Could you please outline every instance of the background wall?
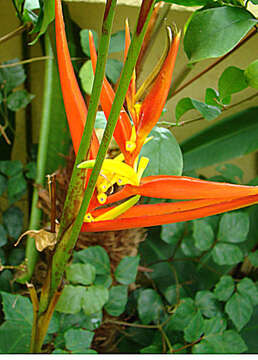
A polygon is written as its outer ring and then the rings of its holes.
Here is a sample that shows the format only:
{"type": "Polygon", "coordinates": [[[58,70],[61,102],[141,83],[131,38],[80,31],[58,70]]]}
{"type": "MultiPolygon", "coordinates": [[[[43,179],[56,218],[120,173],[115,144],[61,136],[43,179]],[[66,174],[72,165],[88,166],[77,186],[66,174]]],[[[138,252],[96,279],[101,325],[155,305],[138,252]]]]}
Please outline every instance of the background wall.
{"type": "MultiPolygon", "coordinates": [[[[179,99],[186,96],[191,96],[199,100],[204,100],[206,87],[212,87],[217,88],[217,81],[219,76],[227,66],[234,65],[244,69],[253,61],[257,58],[257,37],[254,37],[232,55],[200,79],[169,101],[167,105],[167,112],[165,116],[166,121],[175,121],[174,116],[174,108],[179,99]]],[[[91,28],[99,32],[104,8],[104,1],[77,1],[68,1],[70,13],[72,17],[78,24],[81,28],[91,28]]],[[[35,142],[37,142],[39,126],[41,118],[42,104],[42,90],[44,75],[44,61],[32,63],[26,67],[30,74],[32,90],[31,91],[36,96],[32,103],[33,125],[33,135],[35,142]]],[[[119,0],[114,25],[114,32],[124,29],[124,21],[126,17],[129,19],[131,30],[133,30],[137,19],[138,9],[136,5],[141,1],[137,0],[129,0],[131,1],[119,0]]],[[[1,5],[0,24],[0,37],[19,26],[19,22],[15,15],[11,1],[0,0],[1,5]]],[[[0,45],[0,62],[16,57],[23,58],[21,36],[18,36],[0,45]]],[[[25,160],[24,129],[26,119],[25,112],[21,110],[18,115],[17,124],[17,135],[13,155],[17,159],[25,160]]],[[[240,166],[245,172],[245,176],[244,181],[247,182],[257,174],[258,164],[257,154],[253,154],[231,161],[240,166]]],[[[149,72],[158,60],[164,46],[165,38],[165,29],[163,29],[157,38],[150,54],[146,62],[143,75],[149,72]]],[[[173,6],[166,20],[166,24],[176,23],[179,28],[183,29],[184,25],[191,14],[191,10],[177,6],[173,6]]],[[[173,132],[179,142],[196,132],[208,126],[212,123],[204,120],[179,128],[175,128],[173,132]]],[[[176,77],[187,63],[187,58],[183,51],[182,42],[176,64],[174,75],[176,77]]],[[[223,116],[228,116],[232,113],[252,106],[257,105],[257,98],[242,104],[231,110],[224,112],[222,116],[212,122],[219,121],[223,116]]],[[[236,103],[245,98],[255,93],[255,90],[249,88],[238,94],[234,95],[232,103],[236,103]]],[[[215,60],[208,60],[196,65],[187,78],[187,80],[191,78],[215,60]]],[[[42,56],[40,44],[38,43],[30,49],[30,57],[42,56]]],[[[195,111],[186,113],[183,119],[193,119],[199,116],[195,111]]],[[[200,172],[209,176],[214,174],[214,167],[208,167],[200,172]]]]}

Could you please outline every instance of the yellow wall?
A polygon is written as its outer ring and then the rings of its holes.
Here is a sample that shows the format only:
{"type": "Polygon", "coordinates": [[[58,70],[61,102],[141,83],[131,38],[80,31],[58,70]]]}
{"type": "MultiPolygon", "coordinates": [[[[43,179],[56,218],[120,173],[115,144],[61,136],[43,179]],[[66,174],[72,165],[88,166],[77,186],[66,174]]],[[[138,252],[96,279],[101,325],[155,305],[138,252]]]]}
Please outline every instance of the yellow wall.
{"type": "MultiPolygon", "coordinates": [[[[208,87],[212,87],[217,88],[217,81],[218,77],[228,65],[234,65],[244,69],[251,62],[257,58],[257,37],[252,39],[239,50],[211,71],[168,102],[166,120],[170,121],[174,121],[174,111],[175,105],[180,98],[186,96],[191,96],[200,100],[204,100],[205,90],[208,87]]],[[[103,0],[101,3],[76,1],[74,2],[69,2],[69,7],[72,18],[83,28],[91,28],[99,31],[104,7],[103,0]]],[[[33,129],[34,137],[37,140],[39,124],[41,117],[41,106],[44,68],[44,62],[38,62],[30,65],[30,69],[32,78],[32,92],[37,96],[33,101],[33,119],[35,128],[33,129]]],[[[114,32],[123,29],[125,17],[128,17],[131,29],[134,28],[137,18],[138,8],[134,5],[140,0],[119,0],[114,25],[114,32]],[[131,6],[123,5],[128,2],[131,6]]],[[[1,6],[0,37],[18,27],[18,21],[15,16],[11,1],[0,0],[1,6]]],[[[15,57],[21,57],[21,38],[17,37],[0,46],[0,61],[6,60],[15,57]]],[[[253,154],[240,159],[232,161],[241,166],[245,172],[245,176],[244,181],[248,181],[257,174],[257,157],[253,154]]],[[[165,39],[165,30],[163,30],[156,40],[150,55],[146,62],[145,70],[145,74],[152,69],[161,54],[165,39]]],[[[173,131],[179,142],[196,132],[210,125],[212,122],[204,121],[178,128],[173,131]]],[[[182,29],[191,12],[181,7],[172,7],[166,22],[168,24],[176,22],[177,26],[182,29]]],[[[14,157],[24,160],[24,146],[22,129],[25,121],[24,117],[24,113],[20,111],[18,123],[19,135],[16,140],[14,157]]],[[[175,68],[175,78],[187,63],[187,59],[183,51],[183,46],[181,45],[175,68]]],[[[255,89],[248,89],[233,96],[233,103],[237,102],[255,93],[255,89]]],[[[227,116],[236,111],[252,106],[257,105],[257,98],[249,102],[241,105],[224,113],[223,116],[227,116]]],[[[209,60],[196,65],[188,77],[187,80],[198,73],[213,61],[209,60]]],[[[42,56],[39,43],[35,47],[31,48],[31,56],[42,56]]],[[[198,117],[198,113],[188,112],[183,119],[192,119],[198,117]]],[[[202,172],[209,176],[214,172],[213,166],[212,168],[203,169],[202,172]]]]}

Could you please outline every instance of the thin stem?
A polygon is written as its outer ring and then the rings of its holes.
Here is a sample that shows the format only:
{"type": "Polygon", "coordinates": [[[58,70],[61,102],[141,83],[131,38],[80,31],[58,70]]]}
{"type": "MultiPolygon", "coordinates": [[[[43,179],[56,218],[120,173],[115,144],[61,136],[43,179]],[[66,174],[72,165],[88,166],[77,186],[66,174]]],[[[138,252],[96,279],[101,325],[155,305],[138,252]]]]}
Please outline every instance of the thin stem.
{"type": "Polygon", "coordinates": [[[105,323],[110,323],[119,325],[124,326],[139,328],[154,329],[159,329],[160,326],[158,325],[146,325],[133,323],[123,322],[125,321],[120,321],[109,319],[108,319],[103,322],[105,323]]]}
{"type": "Polygon", "coordinates": [[[172,97],[174,96],[190,85],[201,77],[209,71],[215,67],[233,53],[249,40],[257,33],[257,29],[255,28],[253,29],[252,29],[250,33],[237,44],[233,49],[223,56],[218,59],[213,63],[206,68],[194,77],[177,89],[173,92],[171,94],[169,98],[168,96],[168,100],[172,97]]]}
{"type": "Polygon", "coordinates": [[[19,65],[22,65],[32,63],[37,61],[50,60],[54,60],[54,57],[52,56],[39,56],[41,57],[36,57],[28,59],[23,60],[18,62],[7,64],[2,64],[0,65],[0,69],[3,68],[8,68],[15,67],[19,65]]]}
{"type": "Polygon", "coordinates": [[[4,43],[4,42],[9,40],[14,37],[20,34],[25,30],[28,28],[27,24],[26,24],[19,26],[19,27],[5,35],[0,38],[0,44],[4,43]]]}
{"type": "Polygon", "coordinates": [[[167,344],[169,351],[169,353],[173,353],[173,348],[169,339],[167,335],[162,326],[163,325],[159,326],[159,329],[161,333],[163,338],[164,338],[166,344],[167,344]]]}
{"type": "MultiPolygon", "coordinates": [[[[196,118],[182,121],[178,123],[162,122],[161,122],[156,125],[161,126],[165,126],[169,128],[173,127],[177,127],[187,125],[191,123],[196,122],[201,120],[205,120],[205,118],[201,116],[201,117],[196,118]]],[[[222,111],[226,111],[231,109],[235,107],[253,99],[257,97],[258,96],[258,92],[238,102],[223,108],[222,107],[222,111]]]]}

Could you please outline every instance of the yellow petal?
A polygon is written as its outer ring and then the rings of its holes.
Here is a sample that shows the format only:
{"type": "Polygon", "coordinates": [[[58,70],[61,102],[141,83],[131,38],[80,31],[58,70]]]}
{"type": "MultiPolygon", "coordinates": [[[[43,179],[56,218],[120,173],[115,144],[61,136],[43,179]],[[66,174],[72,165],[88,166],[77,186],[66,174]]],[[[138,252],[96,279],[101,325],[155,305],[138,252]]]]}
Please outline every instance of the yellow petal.
{"type": "Polygon", "coordinates": [[[127,211],[129,209],[137,203],[140,198],[140,195],[136,195],[128,200],[112,209],[113,210],[108,211],[101,215],[95,218],[94,221],[101,221],[108,220],[112,220],[116,218],[127,211]]]}

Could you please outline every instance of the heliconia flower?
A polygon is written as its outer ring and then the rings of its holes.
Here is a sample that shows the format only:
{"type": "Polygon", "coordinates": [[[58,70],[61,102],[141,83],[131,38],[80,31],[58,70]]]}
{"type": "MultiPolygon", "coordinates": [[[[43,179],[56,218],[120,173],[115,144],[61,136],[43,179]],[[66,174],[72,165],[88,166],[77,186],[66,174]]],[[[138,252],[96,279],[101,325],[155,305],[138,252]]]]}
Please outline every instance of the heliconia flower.
{"type": "MultiPolygon", "coordinates": [[[[222,213],[258,203],[258,187],[213,182],[182,176],[170,176],[166,175],[143,177],[144,170],[148,166],[149,158],[139,156],[140,151],[145,142],[149,140],[148,135],[157,122],[165,104],[170,85],[181,34],[168,28],[168,45],[160,61],[154,70],[137,92],[134,72],[126,97],[127,109],[129,115],[123,107],[114,133],[114,137],[122,153],[114,159],[105,159],[81,230],[91,232],[117,230],[140,227],[146,227],[195,219],[222,213]],[[142,196],[164,199],[185,200],[176,202],[153,204],[137,204],[142,196]],[[132,126],[130,117],[134,121],[132,126]]],[[[56,12],[56,38],[58,62],[61,84],[65,107],[75,152],[77,152],[86,118],[87,110],[73,71],[66,39],[61,4],[61,0],[55,0],[56,12]]],[[[105,77],[103,84],[100,101],[107,120],[109,115],[115,94],[112,88],[105,77]]],[[[92,169],[95,163],[96,155],[99,145],[94,131],[92,138],[90,159],[81,163],[77,167],[92,169]]],[[[89,32],[89,39],[92,64],[95,72],[97,56],[92,35],[89,32]]],[[[125,57],[130,44],[130,32],[126,23],[126,34],[125,57]]]]}

